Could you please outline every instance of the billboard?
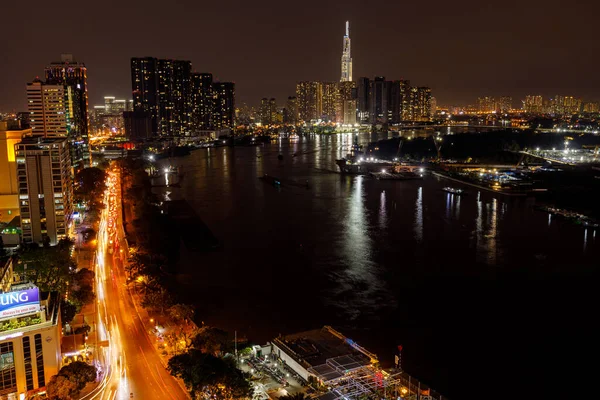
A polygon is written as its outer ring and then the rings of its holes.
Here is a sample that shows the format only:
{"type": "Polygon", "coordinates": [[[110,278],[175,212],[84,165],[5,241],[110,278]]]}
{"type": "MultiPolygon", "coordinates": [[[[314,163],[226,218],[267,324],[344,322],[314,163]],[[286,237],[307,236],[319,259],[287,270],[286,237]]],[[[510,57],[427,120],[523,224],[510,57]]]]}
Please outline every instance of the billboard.
{"type": "Polygon", "coordinates": [[[40,305],[39,288],[34,288],[0,294],[0,319],[11,318],[23,314],[38,312],[40,311],[40,305]]]}

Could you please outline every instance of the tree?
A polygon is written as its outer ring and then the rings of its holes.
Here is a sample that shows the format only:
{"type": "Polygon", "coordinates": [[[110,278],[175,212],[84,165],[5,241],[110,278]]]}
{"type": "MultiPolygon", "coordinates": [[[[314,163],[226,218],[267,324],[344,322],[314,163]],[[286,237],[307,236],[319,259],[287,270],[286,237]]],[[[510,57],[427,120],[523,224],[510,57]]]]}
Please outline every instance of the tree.
{"type": "Polygon", "coordinates": [[[73,301],[81,307],[92,303],[95,298],[95,295],[91,286],[85,286],[81,287],[77,290],[74,290],[71,295],[73,301]]]}
{"type": "Polygon", "coordinates": [[[201,327],[192,342],[193,347],[203,353],[219,356],[228,352],[232,349],[232,340],[227,332],[218,328],[207,326],[201,327]]]}
{"type": "Polygon", "coordinates": [[[93,201],[99,198],[102,194],[105,187],[106,173],[102,169],[93,167],[83,169],[76,175],[76,180],[78,184],[76,192],[80,196],[87,201],[93,201]]]}
{"type": "Polygon", "coordinates": [[[50,400],[69,400],[76,395],[77,391],[77,386],[75,382],[71,381],[68,377],[61,375],[54,375],[50,380],[47,385],[47,394],[50,400]]]}
{"type": "Polygon", "coordinates": [[[158,287],[153,290],[150,290],[145,293],[142,299],[142,306],[145,308],[155,309],[156,310],[160,309],[161,313],[164,313],[165,309],[170,307],[172,303],[172,297],[166,289],[162,287],[158,287]]]}
{"type": "Polygon", "coordinates": [[[84,362],[80,361],[75,361],[65,366],[59,371],[59,375],[65,376],[66,377],[76,384],[76,387],[78,391],[84,388],[87,383],[95,381],[97,376],[96,368],[84,362]]]}
{"type": "Polygon", "coordinates": [[[60,308],[61,312],[61,319],[63,324],[66,324],[71,322],[77,313],[78,311],[78,307],[74,304],[68,300],[62,299],[60,308]]]}
{"type": "Polygon", "coordinates": [[[76,270],[76,264],[71,255],[71,249],[74,242],[68,239],[62,239],[56,246],[50,247],[25,246],[19,256],[19,262],[15,269],[27,279],[36,285],[43,291],[57,291],[61,293],[66,293],[68,288],[73,282],[74,271],[76,270]]]}
{"type": "Polygon", "coordinates": [[[172,318],[176,320],[182,320],[187,322],[192,320],[194,315],[194,309],[192,306],[185,304],[175,304],[169,308],[169,312],[172,318]]]}
{"type": "Polygon", "coordinates": [[[87,383],[95,381],[97,376],[96,368],[81,361],[75,361],[64,367],[59,371],[58,375],[53,376],[47,386],[47,392],[50,399],[55,400],[69,400],[78,396],[87,383]]]}
{"type": "Polygon", "coordinates": [[[222,358],[216,357],[211,354],[206,354],[196,349],[192,349],[187,352],[173,357],[168,361],[168,369],[171,374],[182,379],[186,385],[193,399],[200,395],[203,397],[216,399],[218,400],[244,398],[250,396],[250,386],[244,375],[240,370],[236,368],[234,359],[228,358],[222,358]]]}

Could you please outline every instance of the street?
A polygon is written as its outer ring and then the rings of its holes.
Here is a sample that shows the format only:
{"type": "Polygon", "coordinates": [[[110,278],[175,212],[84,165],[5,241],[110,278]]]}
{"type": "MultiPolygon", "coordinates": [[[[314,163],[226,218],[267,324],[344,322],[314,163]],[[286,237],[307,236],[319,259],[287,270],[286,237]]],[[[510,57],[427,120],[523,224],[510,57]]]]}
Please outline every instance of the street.
{"type": "Polygon", "coordinates": [[[190,398],[187,393],[165,368],[137,311],[128,287],[123,264],[127,257],[127,244],[124,233],[121,209],[120,177],[117,169],[108,170],[109,186],[105,194],[106,207],[102,213],[98,234],[96,278],[96,289],[98,308],[98,344],[108,340],[108,345],[101,350],[98,345],[98,358],[108,374],[95,391],[81,398],[82,400],[142,399],[146,400],[157,399],[168,399],[177,400],[190,398]]]}

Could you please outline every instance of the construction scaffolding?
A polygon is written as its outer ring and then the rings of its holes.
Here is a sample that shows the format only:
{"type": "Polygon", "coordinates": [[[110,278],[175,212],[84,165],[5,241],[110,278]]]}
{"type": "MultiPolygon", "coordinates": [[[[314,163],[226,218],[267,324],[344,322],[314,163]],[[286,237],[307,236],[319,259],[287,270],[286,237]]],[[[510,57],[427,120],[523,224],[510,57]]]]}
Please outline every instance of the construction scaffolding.
{"type": "Polygon", "coordinates": [[[319,400],[356,400],[375,399],[379,400],[383,399],[428,400],[443,400],[443,397],[404,372],[398,369],[388,370],[379,369],[373,366],[364,366],[337,376],[333,380],[323,383],[330,389],[325,393],[315,397],[319,400]]]}

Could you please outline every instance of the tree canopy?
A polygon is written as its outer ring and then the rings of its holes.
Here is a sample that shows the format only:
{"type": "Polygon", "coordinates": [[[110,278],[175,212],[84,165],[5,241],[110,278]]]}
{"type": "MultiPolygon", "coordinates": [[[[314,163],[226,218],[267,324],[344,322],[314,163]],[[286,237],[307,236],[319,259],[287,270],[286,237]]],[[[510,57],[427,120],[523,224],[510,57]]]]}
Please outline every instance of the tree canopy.
{"type": "Polygon", "coordinates": [[[43,291],[57,291],[61,293],[66,293],[68,288],[73,282],[74,272],[76,269],[76,264],[71,255],[71,249],[73,242],[68,239],[62,239],[56,246],[40,248],[36,246],[24,247],[19,256],[19,263],[14,269],[22,274],[25,278],[33,283],[43,291]]]}
{"type": "Polygon", "coordinates": [[[84,388],[87,383],[95,381],[97,375],[96,368],[84,362],[79,361],[75,361],[62,368],[57,375],[53,376],[47,386],[47,391],[49,399],[54,400],[69,400],[79,395],[80,391],[84,388]]]}
{"type": "Polygon", "coordinates": [[[182,379],[188,388],[192,397],[211,398],[218,400],[233,399],[248,397],[250,394],[250,385],[240,370],[236,368],[233,358],[219,358],[196,349],[192,349],[185,353],[173,357],[169,360],[168,367],[171,374],[182,379]]]}

